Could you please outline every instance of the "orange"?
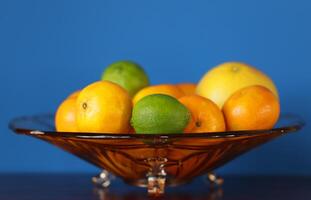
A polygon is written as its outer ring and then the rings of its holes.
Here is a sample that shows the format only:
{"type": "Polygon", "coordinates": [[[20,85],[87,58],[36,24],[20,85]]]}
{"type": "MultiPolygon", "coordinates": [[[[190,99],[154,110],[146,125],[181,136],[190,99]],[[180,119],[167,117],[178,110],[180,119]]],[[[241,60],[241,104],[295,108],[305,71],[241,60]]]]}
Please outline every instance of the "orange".
{"type": "Polygon", "coordinates": [[[89,85],[82,90],[79,95],[77,101],[76,105],[77,115],[77,122],[78,130],[84,132],[91,132],[96,133],[100,132],[105,133],[127,133],[130,129],[130,121],[132,105],[131,99],[127,91],[120,86],[116,84],[109,81],[99,81],[89,85]]]}
{"type": "Polygon", "coordinates": [[[225,131],[226,127],[225,128],[225,123],[223,115],[221,111],[215,103],[208,99],[197,95],[188,95],[190,96],[185,96],[180,98],[179,101],[186,106],[191,113],[191,119],[187,126],[184,130],[185,133],[189,133],[210,132],[220,132],[225,131]]]}
{"type": "Polygon", "coordinates": [[[278,99],[270,90],[262,86],[257,85],[253,86],[250,86],[239,90],[232,95],[225,103],[223,109],[224,114],[227,125],[228,130],[234,131],[235,130],[252,130],[269,129],[273,127],[277,121],[280,113],[280,107],[278,99]]]}
{"type": "Polygon", "coordinates": [[[76,91],[67,97],[61,104],[58,108],[55,117],[55,122],[56,130],[60,132],[77,132],[76,117],[76,112],[75,108],[77,97],[79,93],[79,91],[76,91]]]}
{"type": "Polygon", "coordinates": [[[177,86],[170,84],[162,84],[160,85],[155,85],[147,87],[146,87],[141,90],[135,95],[133,99],[133,103],[135,104],[141,99],[146,96],[153,94],[165,94],[173,97],[177,99],[183,96],[184,94],[181,89],[180,90],[177,86]]]}
{"type": "Polygon", "coordinates": [[[80,90],[78,90],[70,94],[67,98],[77,98],[80,92],[80,90]]]}
{"type": "Polygon", "coordinates": [[[196,88],[196,84],[190,83],[182,83],[175,85],[180,89],[181,89],[185,96],[186,95],[194,95],[195,93],[196,88]]]}

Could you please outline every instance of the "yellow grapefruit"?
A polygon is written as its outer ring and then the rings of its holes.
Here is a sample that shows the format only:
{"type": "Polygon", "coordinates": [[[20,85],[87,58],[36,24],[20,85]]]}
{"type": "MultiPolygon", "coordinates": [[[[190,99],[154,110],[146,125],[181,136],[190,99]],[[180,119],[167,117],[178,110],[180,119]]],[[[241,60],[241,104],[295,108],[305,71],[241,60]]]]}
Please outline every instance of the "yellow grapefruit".
{"type": "Polygon", "coordinates": [[[278,92],[276,87],[271,79],[266,75],[264,73],[253,67],[244,63],[236,62],[228,62],[217,66],[212,69],[206,73],[200,81],[196,89],[196,93],[201,96],[205,97],[211,100],[217,104],[221,109],[225,102],[233,93],[242,88],[253,85],[260,85],[265,87],[272,91],[278,99],[278,92]]]}

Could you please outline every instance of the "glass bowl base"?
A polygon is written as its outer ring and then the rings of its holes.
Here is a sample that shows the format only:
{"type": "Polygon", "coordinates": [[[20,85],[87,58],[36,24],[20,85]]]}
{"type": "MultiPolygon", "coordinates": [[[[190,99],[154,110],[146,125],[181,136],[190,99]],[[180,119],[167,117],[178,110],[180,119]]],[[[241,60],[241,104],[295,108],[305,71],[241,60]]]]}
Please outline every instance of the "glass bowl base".
{"type": "MultiPolygon", "coordinates": [[[[177,186],[191,182],[192,181],[173,181],[167,177],[165,173],[156,175],[147,175],[146,179],[130,180],[124,180],[124,182],[130,185],[147,188],[148,195],[151,196],[159,196],[163,195],[165,191],[165,187],[170,186],[177,186]]],[[[102,172],[98,175],[92,178],[92,182],[98,187],[103,188],[107,188],[109,187],[114,176],[110,175],[108,171],[104,170],[102,170],[102,172]]],[[[212,188],[219,187],[223,184],[224,180],[213,172],[211,172],[206,175],[207,180],[209,181],[211,189],[212,188]]]]}

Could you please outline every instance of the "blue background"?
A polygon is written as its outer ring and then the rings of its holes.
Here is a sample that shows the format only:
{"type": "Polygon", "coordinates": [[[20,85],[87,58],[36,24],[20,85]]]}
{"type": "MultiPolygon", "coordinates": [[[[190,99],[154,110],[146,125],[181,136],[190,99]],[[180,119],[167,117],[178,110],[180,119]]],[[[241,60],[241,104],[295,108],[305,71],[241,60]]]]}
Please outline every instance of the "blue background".
{"type": "MultiPolygon", "coordinates": [[[[120,59],[131,59],[142,64],[150,76],[152,83],[173,83],[189,81],[196,82],[209,68],[226,61],[244,61],[257,67],[272,77],[279,89],[282,109],[301,115],[307,123],[311,120],[310,107],[311,97],[310,90],[311,24],[311,1],[267,0],[256,1],[242,0],[200,0],[193,1],[169,0],[153,1],[139,0],[124,1],[114,0],[83,1],[73,0],[28,1],[0,0],[0,7],[0,132],[0,172],[59,171],[73,172],[88,171],[96,171],[96,168],[52,146],[33,138],[15,135],[6,127],[11,118],[21,115],[55,111],[59,103],[70,93],[98,79],[105,66],[120,59]]],[[[311,142],[310,127],[306,126],[300,133],[279,138],[249,153],[220,169],[221,173],[242,174],[294,174],[311,175],[311,142]]]]}

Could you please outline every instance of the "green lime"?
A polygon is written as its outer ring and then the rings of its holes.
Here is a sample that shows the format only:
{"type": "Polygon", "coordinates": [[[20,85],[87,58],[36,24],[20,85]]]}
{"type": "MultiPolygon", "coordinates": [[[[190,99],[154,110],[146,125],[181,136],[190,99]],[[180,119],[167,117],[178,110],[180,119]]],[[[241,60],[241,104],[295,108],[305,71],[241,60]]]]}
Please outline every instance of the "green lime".
{"type": "Polygon", "coordinates": [[[186,127],[190,118],[190,113],[187,108],[176,99],[170,96],[162,94],[154,94],[145,97],[138,101],[135,105],[133,109],[131,123],[137,133],[154,134],[183,133],[184,128],[186,127]]]}
{"type": "Polygon", "coordinates": [[[120,61],[113,63],[107,67],[104,71],[102,75],[101,80],[105,80],[113,82],[119,85],[128,91],[128,93],[132,96],[141,89],[149,85],[149,81],[147,76],[145,72],[142,67],[138,64],[131,61],[120,61]]]}

